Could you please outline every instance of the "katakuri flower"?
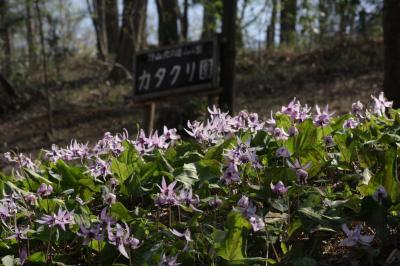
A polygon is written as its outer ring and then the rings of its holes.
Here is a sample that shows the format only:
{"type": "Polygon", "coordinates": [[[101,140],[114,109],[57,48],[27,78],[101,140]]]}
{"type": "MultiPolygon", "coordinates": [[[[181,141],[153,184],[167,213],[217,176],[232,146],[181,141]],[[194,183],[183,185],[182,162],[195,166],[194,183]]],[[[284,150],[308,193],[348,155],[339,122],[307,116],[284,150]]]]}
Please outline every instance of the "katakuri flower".
{"type": "Polygon", "coordinates": [[[314,119],[313,121],[316,126],[324,127],[328,125],[332,116],[334,113],[335,112],[329,113],[328,106],[327,104],[321,113],[320,106],[316,105],[316,109],[317,113],[314,117],[314,119]]]}
{"type": "Polygon", "coordinates": [[[82,244],[84,245],[88,245],[92,240],[96,240],[101,241],[104,239],[104,235],[102,232],[102,230],[100,224],[94,225],[88,228],[81,224],[80,227],[80,232],[77,233],[77,235],[83,237],[83,241],[82,244]]]}
{"type": "Polygon", "coordinates": [[[310,162],[303,166],[297,158],[294,163],[293,165],[288,159],[287,162],[288,166],[295,171],[296,175],[298,179],[298,182],[302,184],[307,184],[308,174],[307,170],[311,167],[311,163],[310,162]]]}
{"type": "Polygon", "coordinates": [[[284,183],[282,181],[278,181],[274,186],[271,182],[270,186],[272,191],[278,195],[282,195],[286,193],[288,189],[289,188],[285,187],[284,183]]]}
{"type": "Polygon", "coordinates": [[[372,196],[374,200],[375,200],[381,204],[382,204],[382,201],[386,199],[388,196],[388,194],[384,187],[381,185],[380,185],[372,196]]]}
{"type": "Polygon", "coordinates": [[[66,210],[62,210],[60,207],[57,214],[47,215],[41,216],[43,217],[35,221],[40,224],[45,224],[49,226],[49,227],[53,227],[57,225],[60,226],[65,232],[65,226],[73,223],[73,212],[74,211],[70,212],[66,210]]]}
{"type": "Polygon", "coordinates": [[[371,95],[371,97],[373,100],[373,108],[372,112],[377,115],[380,116],[381,116],[385,115],[386,109],[386,108],[390,108],[393,106],[393,102],[386,99],[383,92],[380,92],[380,93],[377,99],[375,96],[371,95]]]}
{"type": "Polygon", "coordinates": [[[358,245],[358,244],[363,245],[369,246],[375,237],[372,235],[361,235],[361,231],[362,227],[359,223],[354,230],[350,230],[346,224],[342,224],[342,230],[343,230],[347,237],[347,238],[341,241],[339,245],[342,246],[350,247],[358,245]]]}

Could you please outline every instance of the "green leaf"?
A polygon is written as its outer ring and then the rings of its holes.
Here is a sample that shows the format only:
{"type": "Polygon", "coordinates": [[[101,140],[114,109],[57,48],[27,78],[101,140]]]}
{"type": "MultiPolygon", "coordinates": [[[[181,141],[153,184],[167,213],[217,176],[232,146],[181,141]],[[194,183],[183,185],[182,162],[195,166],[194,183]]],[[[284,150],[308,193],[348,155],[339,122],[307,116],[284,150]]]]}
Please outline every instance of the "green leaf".
{"type": "Polygon", "coordinates": [[[128,221],[132,219],[132,215],[131,217],[130,212],[121,202],[115,202],[111,207],[111,215],[115,218],[119,220],[126,221],[128,221]]]}
{"type": "Polygon", "coordinates": [[[13,266],[17,264],[14,264],[14,255],[6,255],[8,256],[4,256],[1,260],[4,266],[13,266]]]}
{"type": "Polygon", "coordinates": [[[45,254],[41,251],[33,253],[30,257],[29,255],[28,261],[32,263],[45,263],[45,254]]]}
{"type": "Polygon", "coordinates": [[[217,255],[230,262],[240,261],[244,259],[244,249],[243,240],[246,235],[247,231],[251,228],[251,226],[247,219],[239,212],[232,211],[228,214],[226,225],[228,229],[228,233],[222,241],[221,243],[214,243],[217,245],[215,246],[217,253],[217,255]]]}
{"type": "Polygon", "coordinates": [[[380,166],[379,170],[376,175],[372,177],[370,181],[371,185],[375,186],[382,185],[386,190],[390,196],[391,200],[394,202],[398,202],[400,199],[400,188],[399,181],[397,177],[397,151],[392,148],[385,151],[378,161],[380,166]]]}

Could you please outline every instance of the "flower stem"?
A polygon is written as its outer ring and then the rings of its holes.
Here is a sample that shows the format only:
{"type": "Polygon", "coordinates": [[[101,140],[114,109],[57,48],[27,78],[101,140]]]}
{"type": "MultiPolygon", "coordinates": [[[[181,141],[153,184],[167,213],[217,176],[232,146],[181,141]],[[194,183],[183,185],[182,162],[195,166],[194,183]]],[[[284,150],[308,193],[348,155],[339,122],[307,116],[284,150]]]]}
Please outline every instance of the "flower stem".
{"type": "Polygon", "coordinates": [[[50,232],[50,234],[48,244],[45,259],[46,257],[46,263],[49,260],[51,243],[52,238],[53,230],[54,227],[51,227],[50,232]]]}

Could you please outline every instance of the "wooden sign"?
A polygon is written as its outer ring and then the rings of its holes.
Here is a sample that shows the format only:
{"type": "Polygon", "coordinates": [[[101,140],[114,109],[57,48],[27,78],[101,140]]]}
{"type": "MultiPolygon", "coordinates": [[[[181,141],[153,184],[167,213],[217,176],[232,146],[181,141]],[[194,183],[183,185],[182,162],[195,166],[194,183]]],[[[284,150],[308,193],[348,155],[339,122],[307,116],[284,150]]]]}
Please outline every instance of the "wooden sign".
{"type": "Polygon", "coordinates": [[[219,69],[219,48],[217,38],[213,39],[215,40],[194,42],[140,53],[137,54],[135,59],[134,80],[134,101],[151,101],[162,98],[172,97],[183,94],[214,94],[220,92],[218,81],[219,69]]]}

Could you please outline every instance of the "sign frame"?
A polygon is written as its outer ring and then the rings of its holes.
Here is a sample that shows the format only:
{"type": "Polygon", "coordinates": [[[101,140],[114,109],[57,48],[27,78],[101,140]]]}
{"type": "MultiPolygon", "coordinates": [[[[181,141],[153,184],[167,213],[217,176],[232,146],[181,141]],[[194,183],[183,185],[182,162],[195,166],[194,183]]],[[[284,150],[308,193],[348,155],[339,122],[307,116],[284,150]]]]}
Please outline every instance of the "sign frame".
{"type": "Polygon", "coordinates": [[[219,84],[220,64],[220,44],[218,36],[209,39],[191,42],[188,42],[176,45],[173,45],[155,49],[151,49],[144,51],[136,53],[133,66],[133,103],[146,103],[158,101],[161,101],[165,99],[175,98],[176,96],[199,95],[214,95],[219,94],[223,91],[219,84]],[[212,42],[213,48],[212,54],[213,62],[213,67],[212,74],[211,83],[201,84],[181,87],[163,91],[150,92],[146,94],[139,95],[135,95],[136,86],[136,82],[137,56],[155,52],[178,48],[185,47],[189,45],[194,45],[212,42]]]}

